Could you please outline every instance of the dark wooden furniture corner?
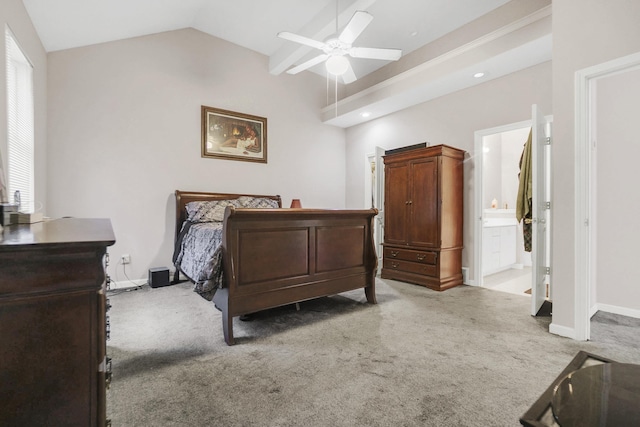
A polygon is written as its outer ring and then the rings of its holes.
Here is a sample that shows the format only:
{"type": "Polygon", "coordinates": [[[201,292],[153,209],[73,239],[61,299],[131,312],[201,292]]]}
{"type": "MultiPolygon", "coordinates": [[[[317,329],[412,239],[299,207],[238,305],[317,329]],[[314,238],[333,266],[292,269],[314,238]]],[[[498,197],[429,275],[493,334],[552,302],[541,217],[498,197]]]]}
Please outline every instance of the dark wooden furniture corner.
{"type": "Polygon", "coordinates": [[[104,257],[107,247],[116,242],[109,219],[59,219],[35,224],[6,226],[0,236],[0,426],[106,426],[106,318],[104,257]]]}

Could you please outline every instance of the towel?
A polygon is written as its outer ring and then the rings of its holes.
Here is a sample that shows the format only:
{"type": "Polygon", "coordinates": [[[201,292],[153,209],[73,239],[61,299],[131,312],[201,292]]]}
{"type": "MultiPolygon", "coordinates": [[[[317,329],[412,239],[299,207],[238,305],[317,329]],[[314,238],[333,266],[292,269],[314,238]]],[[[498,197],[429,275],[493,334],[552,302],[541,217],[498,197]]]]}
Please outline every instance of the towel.
{"type": "Polygon", "coordinates": [[[532,138],[532,130],[530,130],[528,138],[524,146],[520,161],[519,187],[516,202],[516,217],[519,223],[524,218],[531,218],[532,184],[531,150],[532,138]]]}

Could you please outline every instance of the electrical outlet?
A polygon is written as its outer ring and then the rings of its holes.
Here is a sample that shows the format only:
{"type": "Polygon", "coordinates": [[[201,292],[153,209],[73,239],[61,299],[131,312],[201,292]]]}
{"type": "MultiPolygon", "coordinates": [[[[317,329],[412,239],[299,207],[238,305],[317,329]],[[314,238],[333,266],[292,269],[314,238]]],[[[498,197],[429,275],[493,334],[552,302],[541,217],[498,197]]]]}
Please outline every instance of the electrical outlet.
{"type": "Polygon", "coordinates": [[[121,260],[122,264],[127,264],[131,263],[131,256],[128,254],[124,254],[121,256],[121,260]]]}

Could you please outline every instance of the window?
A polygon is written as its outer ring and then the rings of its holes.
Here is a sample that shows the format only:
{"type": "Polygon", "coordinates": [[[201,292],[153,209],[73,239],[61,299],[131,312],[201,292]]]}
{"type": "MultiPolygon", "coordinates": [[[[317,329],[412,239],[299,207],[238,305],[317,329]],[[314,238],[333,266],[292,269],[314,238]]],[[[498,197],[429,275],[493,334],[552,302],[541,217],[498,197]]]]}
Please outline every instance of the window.
{"type": "Polygon", "coordinates": [[[33,67],[18,45],[10,29],[6,27],[5,31],[6,41],[7,89],[7,129],[8,133],[7,144],[7,184],[9,201],[13,203],[15,191],[19,191],[21,203],[20,210],[24,212],[33,212],[34,208],[34,106],[33,83],[33,67]]]}

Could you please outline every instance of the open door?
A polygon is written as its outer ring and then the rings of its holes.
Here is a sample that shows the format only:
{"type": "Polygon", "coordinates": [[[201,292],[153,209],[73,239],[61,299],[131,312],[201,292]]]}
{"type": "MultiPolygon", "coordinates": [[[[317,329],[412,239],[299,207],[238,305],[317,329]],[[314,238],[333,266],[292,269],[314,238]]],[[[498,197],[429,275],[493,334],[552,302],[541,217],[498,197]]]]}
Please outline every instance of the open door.
{"type": "Polygon", "coordinates": [[[547,121],[535,103],[532,107],[532,131],[531,158],[533,190],[532,199],[532,272],[531,315],[535,316],[539,314],[547,296],[547,285],[550,272],[549,255],[549,235],[548,231],[550,215],[549,172],[549,149],[550,135],[546,135],[547,121]]]}

